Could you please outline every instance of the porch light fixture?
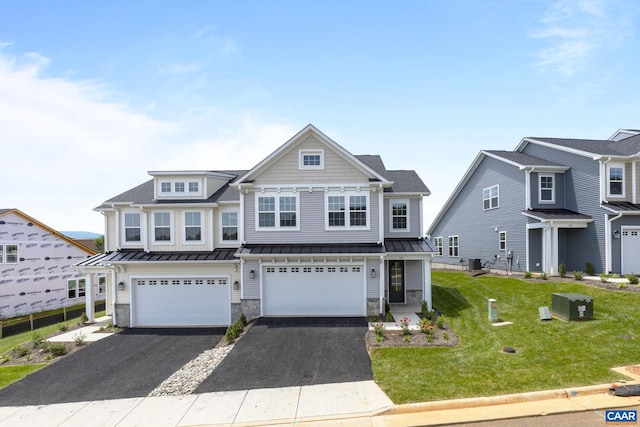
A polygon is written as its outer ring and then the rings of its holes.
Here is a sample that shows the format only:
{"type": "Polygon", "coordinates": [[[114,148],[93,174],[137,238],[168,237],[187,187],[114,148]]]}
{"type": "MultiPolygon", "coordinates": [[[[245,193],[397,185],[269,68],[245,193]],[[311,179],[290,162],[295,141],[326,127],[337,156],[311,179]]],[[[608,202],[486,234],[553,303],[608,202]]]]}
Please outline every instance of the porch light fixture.
{"type": "Polygon", "coordinates": [[[253,269],[251,269],[249,273],[249,277],[250,279],[254,279],[255,277],[255,270],[253,269]]]}
{"type": "Polygon", "coordinates": [[[618,230],[614,230],[613,233],[613,238],[615,239],[619,239],[620,237],[620,231],[618,230]]]}
{"type": "Polygon", "coordinates": [[[237,281],[234,281],[233,285],[233,289],[235,290],[239,290],[239,281],[235,280],[237,281]]]}
{"type": "Polygon", "coordinates": [[[122,281],[121,280],[118,284],[118,290],[120,291],[124,291],[125,289],[125,283],[122,281]]]}
{"type": "Polygon", "coordinates": [[[375,268],[372,268],[371,271],[371,278],[375,278],[376,276],[376,272],[375,268]]]}

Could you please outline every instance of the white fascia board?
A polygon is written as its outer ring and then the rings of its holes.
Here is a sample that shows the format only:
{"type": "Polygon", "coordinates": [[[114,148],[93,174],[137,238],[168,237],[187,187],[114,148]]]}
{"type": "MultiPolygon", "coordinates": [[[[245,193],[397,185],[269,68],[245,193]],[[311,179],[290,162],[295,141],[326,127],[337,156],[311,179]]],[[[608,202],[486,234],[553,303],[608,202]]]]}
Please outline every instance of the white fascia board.
{"type": "Polygon", "coordinates": [[[204,199],[202,202],[194,203],[164,203],[160,202],[152,204],[144,204],[130,205],[133,206],[138,207],[141,209],[150,209],[183,208],[192,208],[205,209],[213,207],[218,207],[218,202],[206,202],[204,199]]]}
{"type": "Polygon", "coordinates": [[[326,144],[332,148],[342,156],[346,160],[353,165],[380,180],[383,186],[390,186],[391,182],[370,168],[341,146],[311,124],[309,124],[300,131],[250,170],[245,174],[237,179],[236,182],[231,184],[233,186],[240,186],[244,181],[257,174],[266,168],[275,160],[288,151],[291,146],[308,134],[313,134],[326,144]]]}
{"type": "Polygon", "coordinates": [[[441,209],[428,229],[426,234],[431,235],[434,229],[439,223],[442,218],[446,213],[457,197],[477,168],[483,159],[486,155],[484,151],[480,151],[473,161],[468,169],[465,173],[460,181],[441,209]]]}
{"type": "Polygon", "coordinates": [[[522,169],[526,167],[521,164],[505,158],[484,150],[480,151],[486,156],[500,161],[522,169]]]}
{"type": "Polygon", "coordinates": [[[486,156],[491,157],[495,159],[519,168],[521,170],[530,169],[534,172],[540,171],[555,172],[563,172],[570,169],[568,166],[559,166],[531,165],[524,165],[520,163],[510,160],[487,151],[482,151],[486,156]]]}
{"type": "Polygon", "coordinates": [[[533,219],[540,221],[540,223],[550,224],[550,225],[562,227],[566,227],[571,224],[575,224],[577,223],[581,225],[578,227],[571,227],[574,228],[582,228],[586,227],[586,224],[593,222],[593,219],[544,219],[537,216],[533,213],[525,212],[520,212],[524,215],[533,219]]]}
{"type": "Polygon", "coordinates": [[[195,176],[212,176],[227,177],[231,178],[236,176],[234,175],[215,171],[193,170],[187,170],[183,171],[177,170],[171,171],[148,171],[147,173],[151,176],[174,176],[178,175],[195,176]]]}
{"type": "Polygon", "coordinates": [[[426,192],[386,192],[388,193],[383,192],[383,193],[385,199],[400,198],[404,197],[405,198],[420,198],[431,195],[430,191],[426,192]]]}

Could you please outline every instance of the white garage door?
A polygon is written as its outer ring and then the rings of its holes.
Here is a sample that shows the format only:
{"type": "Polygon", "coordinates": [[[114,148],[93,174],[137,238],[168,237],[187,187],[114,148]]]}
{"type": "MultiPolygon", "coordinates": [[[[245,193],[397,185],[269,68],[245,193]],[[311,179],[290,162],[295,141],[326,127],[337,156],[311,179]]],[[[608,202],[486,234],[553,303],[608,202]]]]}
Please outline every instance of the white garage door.
{"type": "Polygon", "coordinates": [[[624,228],[622,231],[622,270],[623,274],[630,274],[628,273],[640,274],[640,250],[640,228],[624,228]]]}
{"type": "Polygon", "coordinates": [[[133,280],[133,327],[176,326],[226,326],[230,324],[231,316],[229,279],[225,278],[198,278],[194,279],[166,278],[159,278],[133,280]]]}
{"type": "Polygon", "coordinates": [[[262,304],[264,316],[366,316],[365,281],[364,266],[353,266],[325,265],[323,266],[297,266],[263,267],[263,287],[262,304]]]}

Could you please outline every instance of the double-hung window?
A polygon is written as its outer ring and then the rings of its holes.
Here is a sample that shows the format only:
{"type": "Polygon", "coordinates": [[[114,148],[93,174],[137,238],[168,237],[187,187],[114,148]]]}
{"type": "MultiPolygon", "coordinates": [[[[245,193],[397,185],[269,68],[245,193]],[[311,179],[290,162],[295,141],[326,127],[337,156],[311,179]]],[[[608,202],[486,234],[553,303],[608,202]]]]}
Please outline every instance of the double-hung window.
{"type": "Polygon", "coordinates": [[[443,256],[443,237],[435,237],[434,240],[434,245],[437,252],[436,256],[443,256]]]}
{"type": "Polygon", "coordinates": [[[612,164],[608,166],[608,196],[621,197],[625,197],[624,172],[624,164],[612,164]]]}
{"type": "Polygon", "coordinates": [[[456,236],[449,236],[448,239],[448,243],[449,257],[459,257],[459,236],[455,235],[456,236]]]}
{"type": "Polygon", "coordinates": [[[369,199],[367,195],[359,194],[354,192],[354,194],[346,194],[342,195],[328,194],[326,201],[326,220],[327,228],[364,228],[368,227],[369,221],[369,199]]]}
{"type": "Polygon", "coordinates": [[[499,189],[498,185],[496,185],[491,187],[483,189],[483,210],[487,210],[494,209],[499,207],[499,189]]]}
{"type": "Polygon", "coordinates": [[[106,290],[106,277],[102,276],[98,278],[98,293],[101,294],[105,294],[106,290]]]}
{"type": "Polygon", "coordinates": [[[539,203],[555,203],[554,180],[554,175],[539,175],[539,203]]]}
{"type": "Polygon", "coordinates": [[[14,264],[18,262],[18,244],[6,244],[4,245],[0,244],[0,264],[14,264]]]}
{"type": "Polygon", "coordinates": [[[184,237],[186,242],[201,242],[203,234],[202,228],[203,224],[202,217],[202,212],[194,212],[188,211],[184,213],[184,237]]]}
{"type": "Polygon", "coordinates": [[[499,234],[499,250],[502,251],[506,251],[507,249],[507,232],[505,231],[500,231],[499,234]]]}
{"type": "Polygon", "coordinates": [[[86,293],[86,280],[84,279],[79,279],[78,282],[78,297],[85,297],[86,293]]]}
{"type": "Polygon", "coordinates": [[[140,242],[141,240],[140,213],[124,213],[125,238],[125,242],[140,242]]]}
{"type": "Polygon", "coordinates": [[[409,204],[408,200],[391,200],[390,205],[391,231],[409,231],[409,204]]]}
{"type": "Polygon", "coordinates": [[[77,279],[73,279],[68,281],[68,299],[72,299],[77,297],[77,290],[76,288],[77,284],[77,279]]]}
{"type": "Polygon", "coordinates": [[[298,220],[298,197],[295,195],[286,195],[282,194],[275,196],[267,196],[261,195],[257,196],[257,229],[298,229],[299,225],[298,220]]]}
{"type": "Polygon", "coordinates": [[[154,220],[154,238],[156,242],[168,242],[172,241],[171,224],[171,214],[168,212],[154,212],[153,218],[154,220]]]}
{"type": "Polygon", "coordinates": [[[238,241],[238,212],[221,212],[222,241],[238,241]]]}

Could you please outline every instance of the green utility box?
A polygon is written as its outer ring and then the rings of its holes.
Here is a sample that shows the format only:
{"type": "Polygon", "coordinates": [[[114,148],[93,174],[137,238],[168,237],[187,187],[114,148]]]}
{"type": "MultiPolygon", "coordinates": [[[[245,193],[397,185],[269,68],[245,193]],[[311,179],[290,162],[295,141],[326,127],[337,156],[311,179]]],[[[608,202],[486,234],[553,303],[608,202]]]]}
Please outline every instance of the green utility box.
{"type": "Polygon", "coordinates": [[[593,320],[593,300],[590,296],[574,293],[552,293],[552,316],[560,319],[569,321],[572,320],[593,320]]]}

